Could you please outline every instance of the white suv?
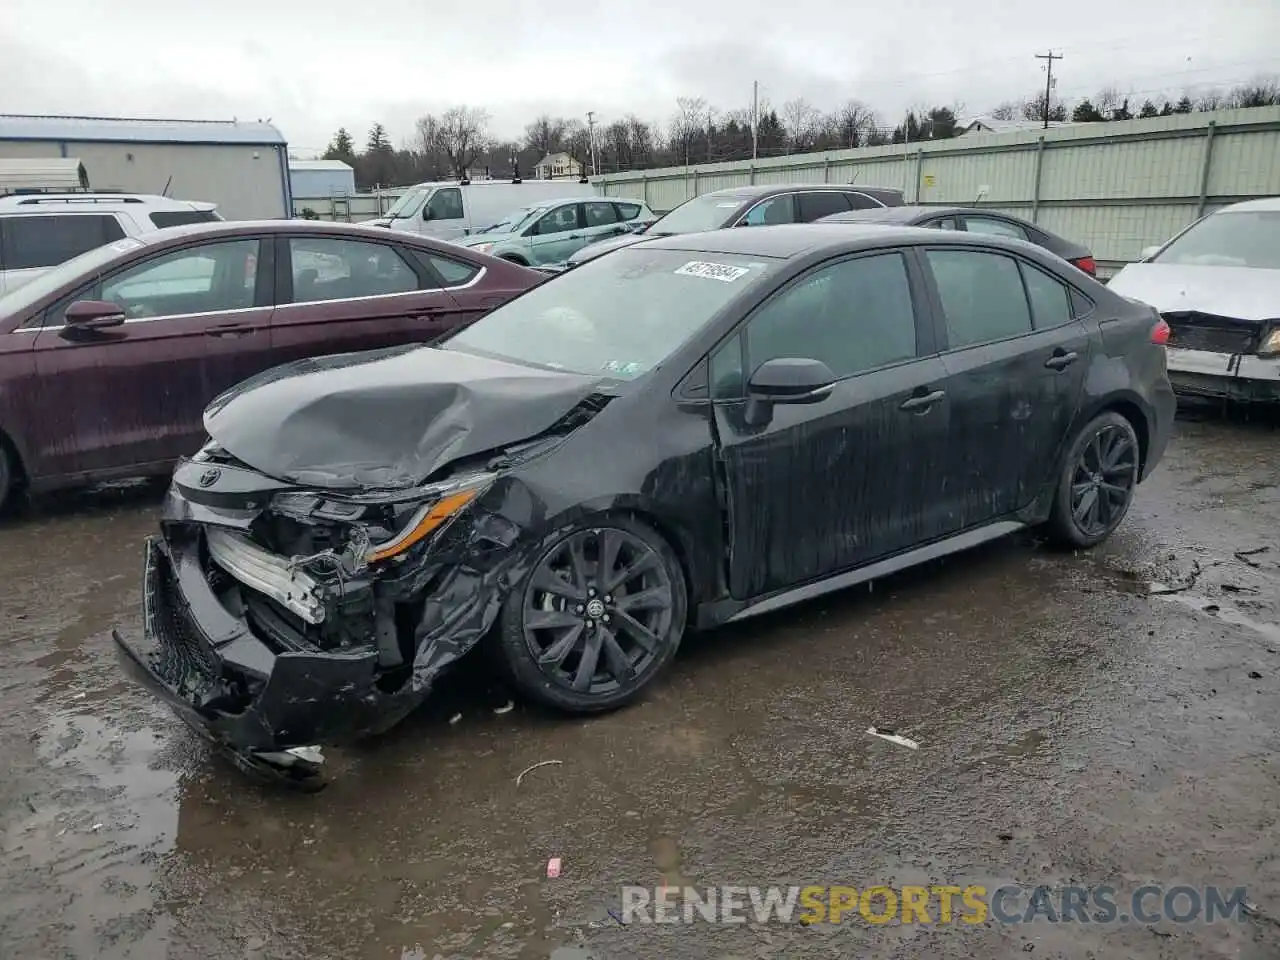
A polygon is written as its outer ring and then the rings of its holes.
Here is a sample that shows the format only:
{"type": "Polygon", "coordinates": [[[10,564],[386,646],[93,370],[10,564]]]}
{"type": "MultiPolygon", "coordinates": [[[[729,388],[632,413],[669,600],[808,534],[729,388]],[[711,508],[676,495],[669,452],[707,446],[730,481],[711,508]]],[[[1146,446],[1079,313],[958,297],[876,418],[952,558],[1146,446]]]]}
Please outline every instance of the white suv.
{"type": "Polygon", "coordinates": [[[92,249],[117,240],[172,226],[222,220],[212,203],[175,200],[162,196],[122,194],[60,194],[35,193],[0,196],[0,297],[51,268],[92,249]]]}

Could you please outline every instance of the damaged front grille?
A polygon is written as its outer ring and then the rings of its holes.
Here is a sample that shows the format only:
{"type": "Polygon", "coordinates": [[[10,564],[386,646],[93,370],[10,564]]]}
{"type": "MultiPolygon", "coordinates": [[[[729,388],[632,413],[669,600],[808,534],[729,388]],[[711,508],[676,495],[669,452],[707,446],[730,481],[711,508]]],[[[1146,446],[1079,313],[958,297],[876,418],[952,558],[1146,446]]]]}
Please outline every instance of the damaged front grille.
{"type": "Polygon", "coordinates": [[[1259,343],[1261,325],[1255,322],[1197,312],[1170,312],[1162,315],[1170,327],[1171,332],[1168,346],[1183,349],[1197,350],[1234,355],[1256,353],[1259,343]]]}
{"type": "Polygon", "coordinates": [[[151,626],[160,641],[149,657],[153,669],[159,677],[182,695],[198,702],[206,699],[219,683],[221,676],[217,660],[205,646],[186,606],[175,601],[177,583],[169,564],[151,563],[147,568],[145,589],[152,599],[150,606],[151,626]]]}

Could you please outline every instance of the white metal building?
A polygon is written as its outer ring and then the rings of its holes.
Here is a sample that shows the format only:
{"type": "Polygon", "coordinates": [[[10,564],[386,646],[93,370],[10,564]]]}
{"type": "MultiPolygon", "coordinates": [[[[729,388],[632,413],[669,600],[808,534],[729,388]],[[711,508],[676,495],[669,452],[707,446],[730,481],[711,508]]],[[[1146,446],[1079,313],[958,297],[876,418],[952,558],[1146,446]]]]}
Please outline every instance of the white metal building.
{"type": "Polygon", "coordinates": [[[77,158],[83,163],[91,190],[161,194],[178,199],[216,202],[221,215],[228,219],[284,218],[292,215],[286,140],[277,128],[264,122],[156,120],[58,116],[0,115],[0,158],[77,158]]]}
{"type": "Polygon", "coordinates": [[[348,196],[355,193],[355,172],[351,166],[340,160],[289,160],[289,169],[292,197],[297,198],[327,198],[335,196],[348,196]]]}

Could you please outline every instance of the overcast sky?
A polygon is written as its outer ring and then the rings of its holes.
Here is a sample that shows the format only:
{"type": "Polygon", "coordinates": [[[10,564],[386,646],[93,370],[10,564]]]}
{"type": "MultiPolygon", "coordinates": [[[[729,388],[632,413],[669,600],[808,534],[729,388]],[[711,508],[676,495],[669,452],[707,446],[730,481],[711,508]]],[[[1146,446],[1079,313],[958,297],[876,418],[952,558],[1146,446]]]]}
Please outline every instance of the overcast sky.
{"type": "Polygon", "coordinates": [[[775,107],[797,96],[828,109],[852,97],[865,101],[891,124],[916,103],[960,104],[965,116],[980,113],[1003,100],[1024,98],[1045,84],[1042,63],[1032,56],[1049,48],[1066,55],[1056,66],[1057,94],[1070,100],[1112,83],[1137,98],[1280,72],[1280,0],[1243,0],[1217,5],[1199,0],[1117,0],[1111,3],[1044,4],[1028,0],[902,0],[859,7],[816,0],[602,0],[598,2],[391,0],[113,0],[0,0],[0,110],[5,112],[214,119],[272,119],[299,155],[322,151],[336,128],[345,125],[361,144],[372,121],[381,120],[398,146],[410,136],[416,116],[462,102],[490,112],[490,133],[505,139],[518,139],[526,122],[541,111],[582,117],[591,109],[603,123],[629,112],[666,125],[680,95],[702,96],[721,110],[750,106],[753,79],[775,107]]]}

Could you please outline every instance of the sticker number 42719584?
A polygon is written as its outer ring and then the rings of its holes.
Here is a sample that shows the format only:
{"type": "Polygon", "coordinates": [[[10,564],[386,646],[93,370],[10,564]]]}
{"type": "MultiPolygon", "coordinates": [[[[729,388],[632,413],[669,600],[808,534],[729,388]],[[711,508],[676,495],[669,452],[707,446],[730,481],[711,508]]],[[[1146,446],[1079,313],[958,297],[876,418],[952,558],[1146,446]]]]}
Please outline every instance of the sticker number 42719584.
{"type": "Polygon", "coordinates": [[[724,282],[733,282],[750,272],[747,268],[711,262],[691,261],[673,271],[678,275],[698,277],[717,280],[724,282]]]}

